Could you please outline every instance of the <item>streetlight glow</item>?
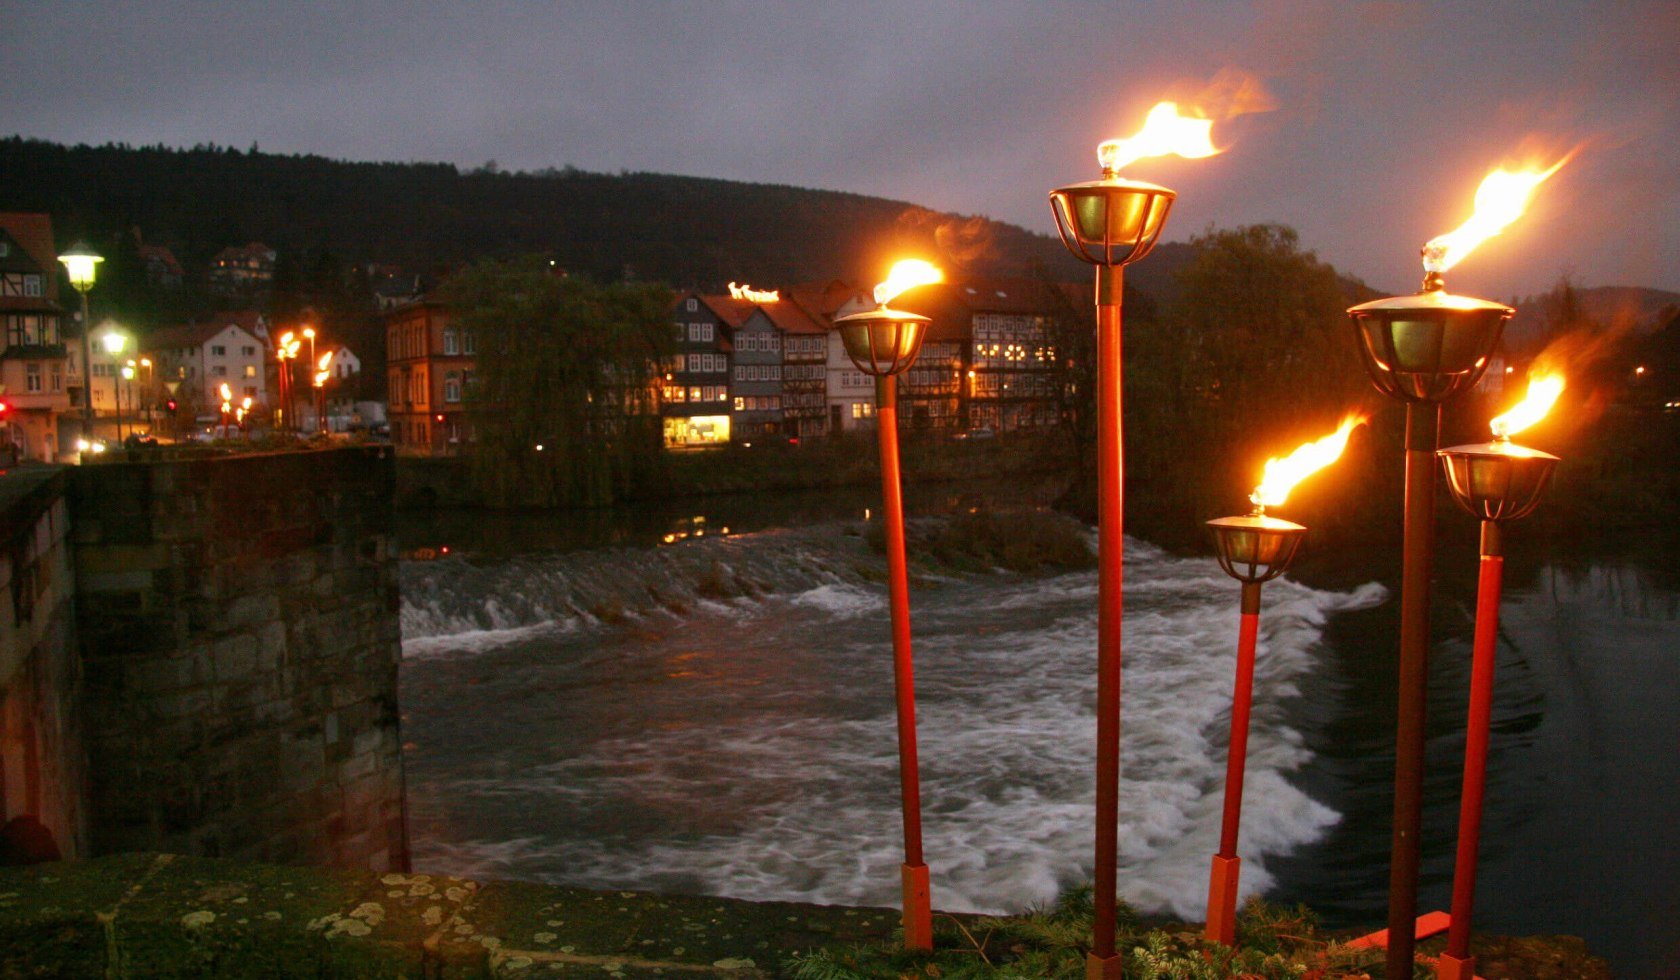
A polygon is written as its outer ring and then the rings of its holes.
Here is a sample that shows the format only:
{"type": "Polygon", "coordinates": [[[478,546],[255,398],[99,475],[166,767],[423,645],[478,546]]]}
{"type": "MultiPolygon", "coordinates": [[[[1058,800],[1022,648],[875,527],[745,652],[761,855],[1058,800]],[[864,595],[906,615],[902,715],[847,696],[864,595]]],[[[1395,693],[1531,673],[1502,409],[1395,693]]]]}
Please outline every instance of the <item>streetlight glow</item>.
{"type": "Polygon", "coordinates": [[[97,274],[96,265],[104,260],[102,256],[94,252],[82,241],[78,241],[66,252],[58,256],[59,261],[65,265],[72,285],[77,291],[85,294],[94,284],[97,274]]]}

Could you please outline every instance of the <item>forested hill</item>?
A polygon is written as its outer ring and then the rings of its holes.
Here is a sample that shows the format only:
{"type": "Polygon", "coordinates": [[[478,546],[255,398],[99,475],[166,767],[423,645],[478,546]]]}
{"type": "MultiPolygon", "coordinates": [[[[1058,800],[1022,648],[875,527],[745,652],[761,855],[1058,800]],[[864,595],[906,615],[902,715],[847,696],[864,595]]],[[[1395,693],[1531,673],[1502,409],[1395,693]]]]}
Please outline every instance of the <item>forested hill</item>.
{"type": "Polygon", "coordinates": [[[422,272],[486,256],[545,252],[564,268],[607,280],[629,275],[684,286],[719,287],[728,280],[771,284],[839,276],[862,281],[877,279],[893,258],[909,253],[938,258],[954,274],[1019,274],[1035,258],[1059,278],[1082,279],[1089,274],[1066,254],[1054,237],[990,220],[934,212],[908,203],[839,192],[645,173],[599,174],[570,170],[512,174],[433,163],[359,163],[213,147],[186,150],[118,145],[69,147],[21,137],[0,138],[0,209],[50,212],[59,238],[109,242],[137,227],[148,243],[169,245],[191,276],[222,248],[256,240],[285,253],[331,254],[335,264],[392,263],[422,272]]]}

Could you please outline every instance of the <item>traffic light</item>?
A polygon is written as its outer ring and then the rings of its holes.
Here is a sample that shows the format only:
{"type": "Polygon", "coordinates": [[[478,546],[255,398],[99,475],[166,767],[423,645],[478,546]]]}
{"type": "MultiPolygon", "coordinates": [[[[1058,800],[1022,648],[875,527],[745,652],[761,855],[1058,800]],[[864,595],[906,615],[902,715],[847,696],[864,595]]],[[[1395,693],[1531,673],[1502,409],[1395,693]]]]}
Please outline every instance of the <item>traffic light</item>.
{"type": "Polygon", "coordinates": [[[169,398],[165,404],[167,411],[173,415],[178,411],[178,401],[174,398],[169,398]]]}
{"type": "Polygon", "coordinates": [[[0,400],[0,423],[9,420],[10,405],[8,401],[0,400]]]}

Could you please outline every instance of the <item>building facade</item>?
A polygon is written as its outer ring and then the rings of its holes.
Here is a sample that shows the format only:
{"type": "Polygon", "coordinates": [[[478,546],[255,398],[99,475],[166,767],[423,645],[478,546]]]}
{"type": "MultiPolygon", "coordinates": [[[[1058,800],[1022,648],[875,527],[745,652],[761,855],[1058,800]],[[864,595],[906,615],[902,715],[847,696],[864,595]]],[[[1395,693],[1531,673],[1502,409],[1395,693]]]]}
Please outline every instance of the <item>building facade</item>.
{"type": "Polygon", "coordinates": [[[72,380],[66,345],[61,334],[63,310],[58,301],[58,269],[50,216],[36,213],[0,213],[0,323],[4,327],[0,361],[0,441],[7,458],[53,461],[60,455],[58,418],[72,409],[71,386],[81,387],[80,377],[72,380]]]}
{"type": "Polygon", "coordinates": [[[740,443],[779,435],[783,430],[783,333],[760,306],[753,309],[732,335],[733,352],[730,389],[731,399],[731,439],[740,443]]]}
{"type": "Polygon", "coordinates": [[[245,245],[225,248],[213,257],[209,274],[212,289],[223,294],[262,291],[272,285],[277,252],[260,242],[252,242],[245,245]]]}
{"type": "MultiPolygon", "coordinates": [[[[157,400],[156,387],[162,387],[196,416],[217,415],[221,401],[220,387],[226,383],[236,404],[248,397],[264,410],[274,408],[273,392],[268,381],[267,319],[255,310],[219,313],[203,323],[154,331],[141,346],[146,357],[152,361],[155,383],[143,374],[136,380],[142,389],[139,398],[157,400]]],[[[93,389],[96,411],[104,404],[114,411],[117,382],[121,363],[133,354],[112,356],[103,351],[96,328],[93,355],[93,389]]],[[[123,395],[125,412],[134,395],[125,389],[123,395]]]]}
{"type": "Polygon", "coordinates": [[[815,316],[792,298],[762,305],[761,310],[776,326],[782,338],[782,378],[783,432],[791,438],[812,438],[821,436],[827,432],[827,329],[815,316]]]}
{"type": "Polygon", "coordinates": [[[425,299],[391,310],[385,317],[388,392],[387,417],[393,443],[401,453],[425,455],[453,454],[473,437],[465,408],[466,391],[472,383],[476,360],[476,336],[455,324],[447,307],[435,301],[425,299]]]}
{"type": "Polygon", "coordinates": [[[749,301],[692,293],[679,297],[672,312],[677,351],[667,364],[661,394],[663,442],[666,448],[694,448],[726,444],[731,440],[732,408],[730,385],[733,332],[742,327],[754,307],[749,301]]]}

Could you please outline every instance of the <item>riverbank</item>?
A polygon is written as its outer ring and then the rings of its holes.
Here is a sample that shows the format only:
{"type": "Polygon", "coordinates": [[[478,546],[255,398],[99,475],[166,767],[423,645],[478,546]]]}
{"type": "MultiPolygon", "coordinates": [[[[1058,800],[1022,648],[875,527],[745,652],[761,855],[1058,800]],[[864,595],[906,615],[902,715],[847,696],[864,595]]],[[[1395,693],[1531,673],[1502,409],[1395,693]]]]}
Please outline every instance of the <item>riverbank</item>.
{"type": "MultiPolygon", "coordinates": [[[[1062,976],[1063,959],[1082,975],[1078,909],[1007,919],[940,915],[936,953],[924,957],[896,952],[896,910],[580,889],[519,882],[483,882],[438,875],[272,866],[155,854],[126,854],[85,861],[0,870],[0,976],[414,976],[462,978],[576,974],[633,977],[893,976],[905,964],[926,975],[1062,976]]],[[[1479,946],[1483,977],[1608,978],[1608,969],[1570,937],[1486,938],[1479,946]]],[[[1288,950],[1363,966],[1329,939],[1295,937],[1303,920],[1294,914],[1250,917],[1255,954],[1263,958],[1288,950]]],[[[1195,927],[1144,927],[1137,940],[1149,949],[1196,948],[1195,927]]]]}

